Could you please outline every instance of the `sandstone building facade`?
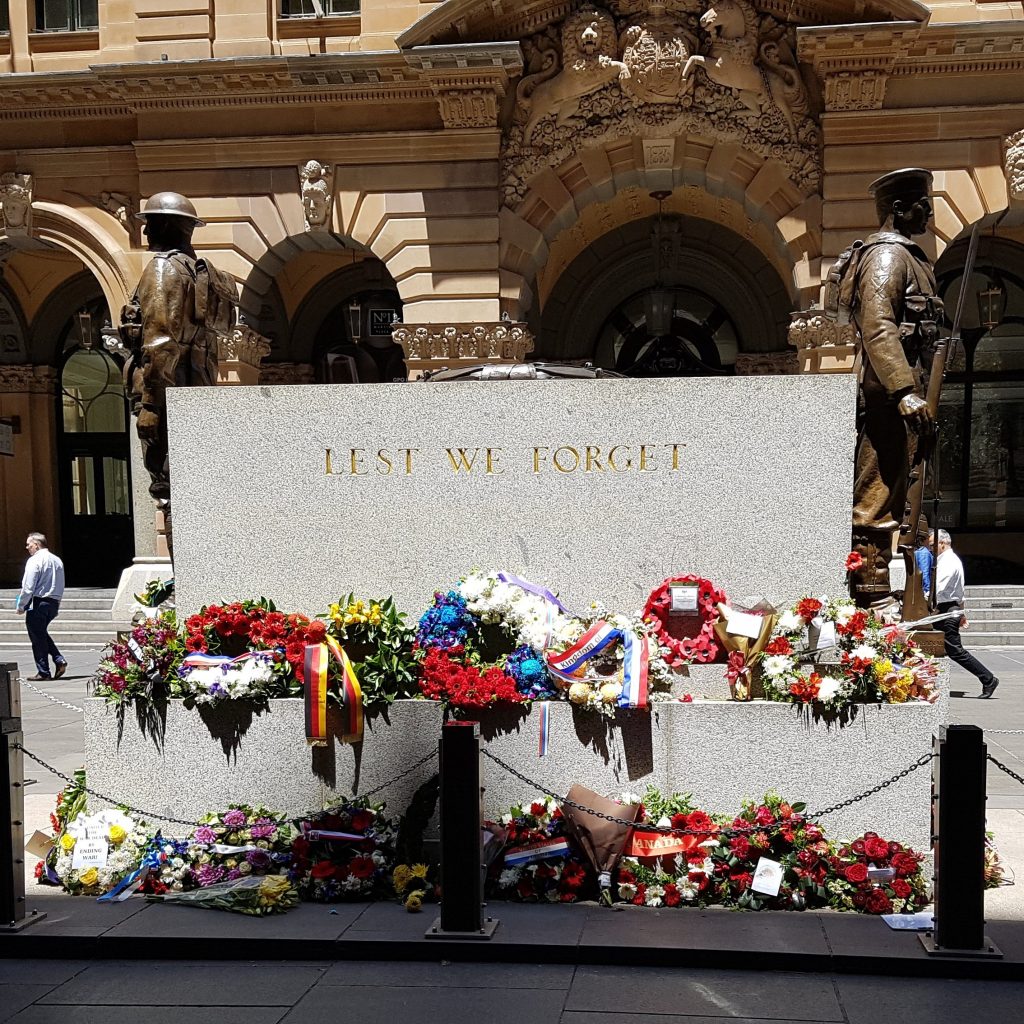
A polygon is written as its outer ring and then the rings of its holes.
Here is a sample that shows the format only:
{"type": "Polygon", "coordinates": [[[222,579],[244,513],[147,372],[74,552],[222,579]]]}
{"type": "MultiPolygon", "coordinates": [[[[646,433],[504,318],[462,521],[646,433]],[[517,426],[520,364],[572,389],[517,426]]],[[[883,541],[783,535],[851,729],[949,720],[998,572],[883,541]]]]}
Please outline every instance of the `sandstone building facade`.
{"type": "Polygon", "coordinates": [[[111,584],[131,558],[151,554],[155,542],[110,332],[148,257],[134,215],[148,196],[170,188],[190,196],[207,225],[196,232],[196,249],[237,278],[244,324],[222,346],[223,383],[300,383],[393,380],[429,367],[524,357],[591,362],[636,375],[850,372],[851,338],[815,312],[830,265],[845,245],[876,227],[866,184],[889,169],[915,164],[935,171],[935,220],[927,239],[949,308],[965,288],[964,340],[945,389],[941,518],[973,561],[976,581],[1024,579],[1024,195],[1024,3],[975,0],[354,0],[3,0],[0,25],[0,417],[14,454],[0,456],[0,578],[18,579],[29,529],[52,535],[75,584],[111,584]],[[970,281],[962,282],[967,237],[980,224],[979,263],[970,281]]]}

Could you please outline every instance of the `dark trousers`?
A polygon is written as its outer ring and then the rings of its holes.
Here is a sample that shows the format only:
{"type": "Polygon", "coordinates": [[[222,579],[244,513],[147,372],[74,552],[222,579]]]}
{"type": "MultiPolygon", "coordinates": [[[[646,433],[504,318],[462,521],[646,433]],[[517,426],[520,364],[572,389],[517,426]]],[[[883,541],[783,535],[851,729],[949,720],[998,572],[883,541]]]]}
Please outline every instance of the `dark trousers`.
{"type": "Polygon", "coordinates": [[[50,677],[48,658],[52,656],[55,665],[65,661],[48,632],[49,623],[58,615],[59,602],[48,598],[33,598],[31,606],[26,612],[26,625],[31,643],[34,661],[39,675],[50,677]]]}
{"type": "Polygon", "coordinates": [[[989,670],[974,656],[964,649],[960,633],[960,616],[957,603],[939,603],[938,608],[940,612],[953,611],[950,617],[940,620],[938,624],[945,635],[945,652],[948,657],[962,667],[979,678],[983,685],[990,683],[995,679],[994,674],[989,670]]]}

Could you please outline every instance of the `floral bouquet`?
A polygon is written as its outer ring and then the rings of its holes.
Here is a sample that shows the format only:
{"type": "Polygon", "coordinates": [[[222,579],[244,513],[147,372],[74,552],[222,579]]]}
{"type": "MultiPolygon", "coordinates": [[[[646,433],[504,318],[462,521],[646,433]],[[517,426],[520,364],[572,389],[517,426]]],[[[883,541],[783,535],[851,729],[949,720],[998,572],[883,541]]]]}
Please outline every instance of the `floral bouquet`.
{"type": "Polygon", "coordinates": [[[197,885],[202,889],[223,881],[232,881],[248,876],[276,875],[286,873],[290,859],[294,831],[282,814],[246,805],[232,805],[226,811],[207,814],[193,834],[189,850],[190,865],[197,885]]]}
{"type": "Polygon", "coordinates": [[[515,806],[501,818],[500,827],[494,828],[500,848],[488,867],[487,890],[490,897],[529,902],[573,902],[593,894],[595,878],[587,869],[575,844],[570,841],[565,821],[557,801],[542,797],[529,804],[515,806]]]}
{"type": "Polygon", "coordinates": [[[420,912],[424,903],[432,889],[432,884],[429,879],[429,866],[423,863],[411,864],[397,864],[392,873],[392,883],[395,895],[403,904],[406,910],[411,913],[420,912]]]}
{"type": "Polygon", "coordinates": [[[803,817],[804,804],[790,804],[776,794],[768,793],[761,804],[745,802],[739,815],[721,832],[719,846],[711,854],[722,903],[746,909],[804,910],[809,907],[826,905],[828,894],[826,883],[829,873],[831,848],[821,827],[803,817]],[[779,884],[777,893],[761,891],[755,879],[762,858],[780,865],[775,874],[779,884]]]}
{"type": "Polygon", "coordinates": [[[754,695],[754,669],[759,663],[769,642],[778,619],[777,609],[765,600],[749,600],[743,604],[720,605],[721,618],[714,626],[715,634],[728,656],[726,675],[733,699],[737,701],[750,701],[754,695]]]}
{"type": "Polygon", "coordinates": [[[139,891],[147,895],[160,895],[170,892],[183,892],[192,889],[195,883],[194,875],[189,862],[190,843],[186,840],[179,840],[163,837],[159,831],[151,840],[143,861],[152,865],[150,870],[139,891]]]}
{"type": "Polygon", "coordinates": [[[138,624],[106,647],[92,682],[93,694],[106,698],[107,704],[122,705],[138,701],[150,704],[155,696],[167,697],[167,680],[173,677],[184,654],[184,646],[177,629],[174,610],[167,610],[138,624]]]}
{"type": "Polygon", "coordinates": [[[190,892],[170,892],[162,894],[147,894],[146,900],[240,913],[252,916],[264,916],[288,911],[298,905],[299,896],[287,878],[279,876],[260,877],[250,875],[232,880],[218,882],[190,892]]]}
{"type": "Polygon", "coordinates": [[[556,671],[555,683],[572,704],[612,717],[624,703],[634,707],[632,696],[626,690],[635,687],[637,672],[646,674],[646,690],[641,703],[671,700],[671,690],[674,674],[667,659],[669,653],[660,645],[655,626],[646,618],[609,612],[601,603],[594,602],[580,618],[567,619],[553,636],[546,654],[548,665],[552,670],[584,642],[586,637],[607,630],[615,637],[572,671],[556,671]],[[637,650],[645,652],[637,659],[637,650]]]}
{"type": "Polygon", "coordinates": [[[832,871],[828,886],[837,909],[857,910],[872,914],[911,913],[929,904],[928,886],[922,870],[923,855],[897,842],[889,841],[872,832],[868,832],[851,843],[840,848],[830,861],[832,871]]]}
{"type": "MultiPolygon", "coordinates": [[[[675,794],[665,797],[654,787],[649,787],[643,798],[641,819],[628,841],[618,872],[617,896],[619,900],[641,906],[670,907],[713,903],[716,893],[713,866],[709,853],[718,846],[719,825],[711,815],[694,808],[690,794],[675,794]],[[676,829],[677,833],[656,832],[644,829],[644,824],[676,829]]],[[[637,799],[628,793],[619,798],[628,804],[637,799]]]]}
{"type": "Polygon", "coordinates": [[[416,633],[406,622],[405,614],[398,611],[391,597],[363,602],[351,594],[329,607],[326,617],[328,621],[327,633],[337,639],[351,659],[359,681],[365,706],[389,704],[396,699],[411,697],[416,694],[416,664],[413,652],[416,633]]]}
{"type": "Polygon", "coordinates": [[[83,767],[74,772],[73,777],[64,790],[57,794],[55,809],[49,816],[53,839],[53,843],[44,859],[37,863],[35,869],[35,877],[40,884],[59,886],[63,883],[54,868],[61,849],[60,841],[69,823],[86,811],[88,799],[86,788],[86,773],[83,767]]]}
{"type": "Polygon", "coordinates": [[[300,833],[293,841],[289,875],[304,900],[325,903],[338,902],[349,899],[363,899],[388,892],[397,831],[393,821],[385,816],[383,804],[375,805],[361,797],[302,819],[298,824],[300,833]]]}
{"type": "Polygon", "coordinates": [[[482,617],[470,611],[460,583],[455,589],[436,593],[434,603],[422,616],[417,629],[415,651],[421,662],[420,690],[427,698],[441,701],[459,711],[478,711],[494,705],[526,703],[527,697],[520,691],[518,681],[504,669],[510,655],[515,653],[506,631],[500,629],[497,621],[485,623],[482,617]]]}
{"type": "Polygon", "coordinates": [[[887,624],[847,600],[833,601],[806,596],[781,615],[763,657],[762,668],[766,694],[770,699],[795,703],[817,703],[835,711],[854,703],[903,703],[913,700],[936,701],[938,673],[934,660],[920,652],[913,640],[897,626],[887,624]],[[815,663],[812,657],[828,651],[834,661],[828,664],[815,663]]]}
{"type": "Polygon", "coordinates": [[[56,842],[53,869],[63,888],[72,895],[101,895],[110,891],[139,867],[149,842],[149,835],[144,824],[121,810],[110,808],[91,814],[83,811],[67,821],[66,826],[56,842]]]}

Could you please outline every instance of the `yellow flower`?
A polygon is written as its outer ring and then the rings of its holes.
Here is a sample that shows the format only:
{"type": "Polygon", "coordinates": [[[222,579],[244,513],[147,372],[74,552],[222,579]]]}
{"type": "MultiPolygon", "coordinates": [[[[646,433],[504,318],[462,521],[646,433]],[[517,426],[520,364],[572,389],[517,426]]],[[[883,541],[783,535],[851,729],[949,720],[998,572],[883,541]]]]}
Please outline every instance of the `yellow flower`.
{"type": "Polygon", "coordinates": [[[76,844],[76,839],[67,832],[60,837],[60,848],[66,852],[71,852],[76,844]]]}
{"type": "Polygon", "coordinates": [[[591,688],[587,683],[581,682],[575,682],[570,686],[569,693],[569,699],[571,703],[578,704],[583,704],[587,703],[591,692],[591,688]]]}
{"type": "Polygon", "coordinates": [[[889,659],[880,659],[873,664],[873,672],[877,679],[882,679],[887,675],[894,671],[894,665],[889,659]]]}
{"type": "Polygon", "coordinates": [[[86,887],[92,887],[98,883],[98,871],[96,867],[91,867],[79,874],[79,882],[86,887]]]}
{"type": "Polygon", "coordinates": [[[414,864],[411,869],[411,874],[413,878],[422,879],[426,880],[428,872],[428,868],[426,864],[419,863],[421,864],[414,864]]]}
{"type": "Polygon", "coordinates": [[[370,625],[377,626],[381,624],[383,617],[381,607],[378,603],[372,603],[368,617],[368,621],[370,625]]]}
{"type": "Polygon", "coordinates": [[[290,889],[290,884],[286,876],[266,876],[262,881],[259,888],[259,905],[264,906],[273,906],[280,902],[290,889]]]}
{"type": "Polygon", "coordinates": [[[109,828],[109,841],[116,846],[121,844],[125,839],[127,834],[124,828],[120,825],[114,824],[109,828]]]}
{"type": "Polygon", "coordinates": [[[401,864],[395,867],[393,874],[393,883],[396,894],[402,894],[407,887],[412,876],[412,873],[407,865],[401,864]]]}
{"type": "Polygon", "coordinates": [[[407,911],[411,913],[420,912],[422,909],[422,897],[421,893],[417,892],[410,895],[405,902],[405,907],[407,911]]]}
{"type": "Polygon", "coordinates": [[[606,682],[600,688],[601,701],[606,704],[614,704],[618,699],[622,692],[622,685],[616,682],[606,682]]]}

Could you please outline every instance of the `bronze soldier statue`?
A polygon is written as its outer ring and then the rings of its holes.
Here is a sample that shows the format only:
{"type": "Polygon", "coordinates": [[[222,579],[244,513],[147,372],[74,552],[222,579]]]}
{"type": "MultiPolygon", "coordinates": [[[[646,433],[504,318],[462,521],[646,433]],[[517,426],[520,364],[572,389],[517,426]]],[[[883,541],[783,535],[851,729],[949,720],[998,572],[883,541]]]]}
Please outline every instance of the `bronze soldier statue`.
{"type": "Polygon", "coordinates": [[[122,311],[121,334],[130,353],[126,373],[145,464],[151,478],[150,493],[164,514],[168,549],[173,558],[167,424],[166,390],[178,386],[216,385],[218,368],[218,336],[229,331],[234,323],[237,288],[233,278],[217,270],[205,260],[196,257],[191,241],[194,229],[202,224],[191,201],[174,192],[162,192],[151,197],[137,217],[144,221],[148,247],[155,254],[144,271],[131,301],[122,311]]]}
{"type": "Polygon", "coordinates": [[[853,596],[860,606],[882,608],[891,604],[889,565],[894,537],[904,519],[912,445],[930,445],[936,424],[923,396],[920,367],[927,367],[942,319],[942,304],[937,296],[934,271],[926,253],[911,239],[925,232],[933,210],[929,197],[932,173],[914,168],[895,171],[880,177],[868,187],[875,198],[880,229],[856,249],[855,265],[850,267],[852,294],[850,305],[862,341],[854,491],[853,550],[863,557],[863,566],[852,575],[853,596]]]}

